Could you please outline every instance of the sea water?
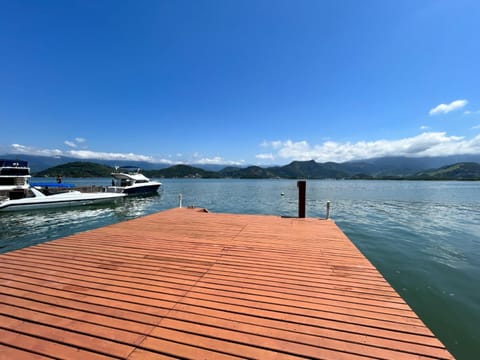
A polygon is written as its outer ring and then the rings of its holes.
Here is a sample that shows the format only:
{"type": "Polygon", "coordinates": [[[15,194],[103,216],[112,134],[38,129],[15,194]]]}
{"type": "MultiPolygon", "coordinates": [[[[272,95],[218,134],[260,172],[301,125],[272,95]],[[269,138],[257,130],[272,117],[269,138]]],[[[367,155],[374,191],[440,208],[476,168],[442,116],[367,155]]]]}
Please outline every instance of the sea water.
{"type": "MultiPolygon", "coordinates": [[[[325,217],[327,200],[331,202],[330,216],[441,340],[457,359],[477,359],[480,354],[480,182],[320,180],[307,182],[307,217],[325,217]]],[[[0,252],[6,252],[83,231],[142,216],[178,206],[181,193],[183,206],[197,206],[216,212],[294,216],[298,215],[298,193],[296,180],[162,179],[163,191],[154,196],[126,198],[115,204],[78,208],[42,210],[12,213],[0,213],[0,252]]],[[[64,179],[77,185],[109,185],[109,179],[64,179]]]]}

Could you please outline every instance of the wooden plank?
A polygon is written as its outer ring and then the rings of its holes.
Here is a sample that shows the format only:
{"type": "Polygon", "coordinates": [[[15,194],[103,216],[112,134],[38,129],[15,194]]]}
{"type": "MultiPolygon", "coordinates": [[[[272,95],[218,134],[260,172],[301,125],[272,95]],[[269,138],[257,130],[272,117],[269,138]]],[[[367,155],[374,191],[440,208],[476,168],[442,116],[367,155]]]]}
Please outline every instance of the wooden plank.
{"type": "Polygon", "coordinates": [[[169,309],[163,309],[159,312],[153,314],[154,309],[147,307],[129,306],[131,303],[113,302],[110,300],[96,297],[86,296],[78,296],[78,294],[72,292],[58,291],[54,289],[17,282],[13,284],[10,281],[7,286],[0,278],[0,293],[5,294],[9,294],[21,298],[48,304],[58,307],[64,307],[78,310],[86,313],[103,314],[109,317],[134,321],[139,324],[157,324],[163,315],[168,313],[169,309]]]}
{"type": "MultiPolygon", "coordinates": [[[[134,347],[96,336],[93,325],[86,329],[79,329],[80,331],[86,330],[89,335],[83,334],[75,329],[69,329],[65,327],[65,323],[63,319],[55,319],[50,317],[54,322],[47,324],[37,323],[36,320],[43,315],[38,315],[31,319],[26,319],[23,315],[24,311],[19,309],[15,318],[8,316],[0,315],[0,330],[4,330],[0,334],[3,343],[9,345],[17,345],[17,339],[27,337],[34,344],[38,341],[34,338],[37,338],[46,344],[45,349],[55,348],[64,351],[73,351],[77,353],[79,349],[93,354],[83,357],[87,358],[95,353],[101,358],[108,356],[120,358],[124,358],[133,351],[134,347]],[[12,320],[17,320],[14,327],[5,328],[7,324],[11,324],[12,320]]],[[[2,312],[6,311],[6,307],[2,306],[2,312]]],[[[54,351],[47,354],[55,356],[54,351]]]]}
{"type": "MultiPolygon", "coordinates": [[[[24,359],[34,359],[38,357],[46,357],[56,359],[60,359],[85,360],[83,359],[101,360],[112,359],[112,357],[90,351],[74,346],[67,345],[41,337],[29,334],[26,334],[0,328],[0,344],[6,347],[10,348],[14,346],[25,356],[24,359]]],[[[9,360],[16,359],[18,358],[7,358],[9,360]]]]}
{"type": "Polygon", "coordinates": [[[174,356],[171,356],[164,354],[147,350],[137,348],[129,355],[128,360],[178,360],[178,357],[174,356]]]}
{"type": "Polygon", "coordinates": [[[15,348],[1,344],[0,345],[0,360],[24,359],[37,360],[41,360],[54,359],[51,357],[49,357],[34,353],[20,349],[15,348]]]}
{"type": "Polygon", "coordinates": [[[257,359],[283,358],[287,359],[304,358],[315,358],[356,359],[361,360],[369,359],[369,356],[364,356],[351,352],[350,349],[340,342],[334,345],[343,345],[332,349],[325,346],[312,346],[271,336],[263,336],[255,332],[259,329],[253,326],[246,325],[244,331],[239,331],[238,324],[233,328],[224,328],[208,326],[203,323],[196,323],[181,321],[170,319],[165,319],[160,326],[155,329],[150,336],[155,337],[169,337],[177,339],[184,339],[201,346],[224,351],[236,356],[257,359]]]}
{"type": "Polygon", "coordinates": [[[443,345],[333,222],[314,219],[291,219],[259,215],[212,214],[192,209],[173,209],[167,211],[70,236],[50,242],[0,255],[0,358],[97,358],[150,359],[201,358],[230,359],[249,358],[266,359],[323,358],[349,359],[453,359],[443,345]]]}
{"type": "MultiPolygon", "coordinates": [[[[321,342],[324,347],[330,343],[338,341],[342,344],[335,349],[339,349],[349,343],[356,345],[364,346],[368,348],[368,353],[375,353],[375,348],[386,349],[396,349],[407,354],[411,352],[416,353],[421,353],[432,351],[432,347],[427,343],[423,343],[424,338],[419,338],[416,344],[412,342],[401,341],[401,339],[381,337],[381,333],[376,337],[366,334],[362,334],[350,332],[337,328],[330,328],[308,324],[291,323],[280,320],[263,318],[248,314],[230,313],[219,310],[203,308],[185,305],[176,306],[176,310],[169,313],[168,318],[180,319],[191,322],[195,322],[230,329],[235,329],[242,332],[246,325],[252,326],[256,329],[250,331],[256,333],[307,344],[316,345],[321,342]]],[[[440,357],[444,351],[442,349],[438,349],[440,357]]]]}

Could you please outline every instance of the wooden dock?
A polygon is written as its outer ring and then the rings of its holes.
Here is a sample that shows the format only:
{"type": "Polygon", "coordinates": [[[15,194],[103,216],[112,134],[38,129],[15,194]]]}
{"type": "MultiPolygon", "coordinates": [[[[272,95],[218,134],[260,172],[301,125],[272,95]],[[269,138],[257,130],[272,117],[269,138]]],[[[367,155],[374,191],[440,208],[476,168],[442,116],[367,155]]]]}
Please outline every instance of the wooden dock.
{"type": "Polygon", "coordinates": [[[0,359],[44,359],[48,358],[81,359],[291,359],[450,359],[454,358],[379,273],[332,221],[253,215],[237,215],[208,213],[195,209],[174,209],[0,255],[0,359]]]}

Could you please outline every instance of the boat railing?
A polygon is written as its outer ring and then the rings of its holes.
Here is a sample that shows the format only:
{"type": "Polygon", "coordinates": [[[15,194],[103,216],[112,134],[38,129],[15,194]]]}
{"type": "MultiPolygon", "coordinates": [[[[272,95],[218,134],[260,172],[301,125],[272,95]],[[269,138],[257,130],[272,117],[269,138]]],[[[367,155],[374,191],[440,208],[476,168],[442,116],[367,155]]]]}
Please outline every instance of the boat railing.
{"type": "Polygon", "coordinates": [[[109,186],[105,188],[105,192],[114,193],[123,193],[124,188],[123,187],[113,186],[109,186]]]}

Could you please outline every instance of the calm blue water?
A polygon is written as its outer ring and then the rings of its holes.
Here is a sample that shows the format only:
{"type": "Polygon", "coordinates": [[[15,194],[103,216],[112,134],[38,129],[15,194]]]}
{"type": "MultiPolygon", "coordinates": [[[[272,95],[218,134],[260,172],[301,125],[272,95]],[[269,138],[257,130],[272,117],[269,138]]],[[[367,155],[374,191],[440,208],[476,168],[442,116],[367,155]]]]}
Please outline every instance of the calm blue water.
{"type": "MultiPolygon", "coordinates": [[[[397,181],[325,181],[307,181],[307,217],[324,217],[326,200],[331,200],[331,217],[379,270],[458,359],[477,359],[480,353],[480,182],[419,182],[397,181]]],[[[296,216],[298,203],[296,180],[228,180],[162,179],[164,190],[159,196],[126,199],[115,206],[110,206],[13,213],[0,213],[0,252],[9,251],[52,239],[178,206],[178,194],[183,193],[183,206],[193,205],[206,208],[214,212],[265,214],[296,216]]],[[[109,185],[109,179],[65,179],[78,185],[109,185]]]]}

